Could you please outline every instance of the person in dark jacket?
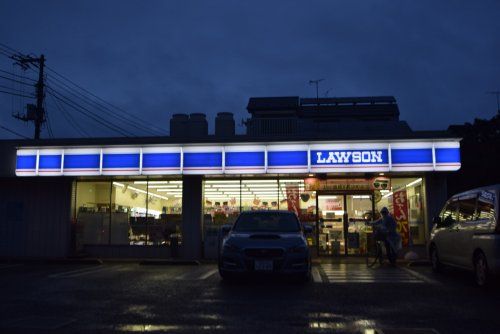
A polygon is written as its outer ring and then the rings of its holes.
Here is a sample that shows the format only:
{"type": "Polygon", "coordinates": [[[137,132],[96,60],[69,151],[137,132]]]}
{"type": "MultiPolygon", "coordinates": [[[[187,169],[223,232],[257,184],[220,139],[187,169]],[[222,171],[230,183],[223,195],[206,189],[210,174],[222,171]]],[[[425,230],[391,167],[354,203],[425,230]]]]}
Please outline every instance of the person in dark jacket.
{"type": "Polygon", "coordinates": [[[379,234],[383,235],[384,242],[386,250],[387,258],[391,264],[396,264],[397,253],[401,247],[401,237],[397,231],[397,224],[393,217],[389,214],[389,210],[384,206],[380,211],[382,217],[378,220],[373,223],[373,226],[378,229],[379,234]]]}

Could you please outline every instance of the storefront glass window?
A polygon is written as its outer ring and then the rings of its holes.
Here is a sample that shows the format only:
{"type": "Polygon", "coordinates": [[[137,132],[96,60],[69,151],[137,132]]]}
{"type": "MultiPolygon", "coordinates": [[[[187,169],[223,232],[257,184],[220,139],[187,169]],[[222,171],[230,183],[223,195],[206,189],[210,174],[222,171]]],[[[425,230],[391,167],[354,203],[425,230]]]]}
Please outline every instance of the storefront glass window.
{"type": "Polygon", "coordinates": [[[425,201],[423,189],[423,178],[391,178],[389,184],[385,189],[375,190],[375,205],[376,209],[375,218],[379,217],[378,213],[382,207],[387,207],[395,219],[398,223],[398,228],[399,232],[402,236],[404,247],[413,244],[425,244],[425,224],[424,205],[425,201]]]}
{"type": "Polygon", "coordinates": [[[240,211],[241,203],[241,191],[240,180],[206,180],[204,183],[203,193],[204,205],[204,227],[214,226],[218,226],[226,224],[233,224],[240,211]]]}
{"type": "Polygon", "coordinates": [[[242,197],[241,195],[242,207],[242,211],[259,210],[279,210],[279,201],[283,199],[283,194],[279,194],[278,183],[278,179],[265,179],[259,180],[247,179],[243,179],[241,185],[242,197]]]}
{"type": "Polygon", "coordinates": [[[76,246],[78,250],[85,244],[108,244],[110,240],[110,212],[111,186],[110,182],[78,182],[77,186],[76,207],[76,217],[77,221],[76,230],[76,246]]]}
{"type": "Polygon", "coordinates": [[[173,234],[180,234],[182,217],[182,181],[178,180],[152,181],[143,180],[137,181],[125,181],[118,180],[109,182],[88,182],[82,181],[77,183],[77,195],[76,199],[77,215],[77,241],[82,244],[141,245],[168,245],[173,234]]]}

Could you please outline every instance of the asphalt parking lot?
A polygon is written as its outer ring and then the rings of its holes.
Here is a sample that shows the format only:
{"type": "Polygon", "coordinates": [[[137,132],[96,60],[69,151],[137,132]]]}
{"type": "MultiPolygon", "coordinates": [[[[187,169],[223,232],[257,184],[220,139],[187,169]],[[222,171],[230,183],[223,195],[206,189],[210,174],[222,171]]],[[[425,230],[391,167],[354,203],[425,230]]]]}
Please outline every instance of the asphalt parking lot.
{"type": "Polygon", "coordinates": [[[500,288],[481,290],[474,286],[469,274],[450,270],[439,276],[432,274],[429,267],[385,267],[369,269],[362,263],[344,263],[325,261],[313,267],[313,280],[305,284],[274,278],[255,278],[229,283],[221,281],[214,264],[189,265],[142,265],[131,262],[106,262],[101,265],[0,263],[0,333],[134,333],[138,332],[207,333],[269,333],[460,333],[498,333],[500,327],[499,306],[500,288]]]}

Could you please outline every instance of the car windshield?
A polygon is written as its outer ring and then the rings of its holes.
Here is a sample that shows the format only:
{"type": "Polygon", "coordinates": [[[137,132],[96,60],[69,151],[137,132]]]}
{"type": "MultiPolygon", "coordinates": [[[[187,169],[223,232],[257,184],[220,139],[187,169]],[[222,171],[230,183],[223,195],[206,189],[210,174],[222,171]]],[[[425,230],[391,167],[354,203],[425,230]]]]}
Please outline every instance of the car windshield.
{"type": "Polygon", "coordinates": [[[233,231],[242,232],[300,232],[300,224],[295,214],[291,213],[273,212],[251,212],[249,213],[242,213],[238,218],[233,228],[233,231]]]}

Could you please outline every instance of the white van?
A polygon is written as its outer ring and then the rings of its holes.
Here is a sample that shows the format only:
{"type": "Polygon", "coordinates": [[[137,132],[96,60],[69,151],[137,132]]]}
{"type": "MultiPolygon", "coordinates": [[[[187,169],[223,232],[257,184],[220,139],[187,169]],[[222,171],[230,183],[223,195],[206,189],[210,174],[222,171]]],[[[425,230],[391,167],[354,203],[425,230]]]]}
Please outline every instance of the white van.
{"type": "Polygon", "coordinates": [[[438,273],[444,264],[474,271],[476,284],[483,286],[492,280],[492,276],[500,274],[500,236],[499,203],[500,184],[467,191],[454,195],[445,204],[439,216],[434,218],[428,249],[433,270],[438,273]]]}

